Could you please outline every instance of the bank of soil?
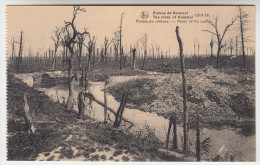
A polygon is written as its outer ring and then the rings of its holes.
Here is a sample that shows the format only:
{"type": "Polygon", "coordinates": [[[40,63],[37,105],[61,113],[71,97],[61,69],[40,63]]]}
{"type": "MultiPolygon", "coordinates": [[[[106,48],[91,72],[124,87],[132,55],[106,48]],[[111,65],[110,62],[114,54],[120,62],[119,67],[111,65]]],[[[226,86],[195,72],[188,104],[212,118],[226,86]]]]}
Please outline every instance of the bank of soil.
{"type": "Polygon", "coordinates": [[[8,89],[7,98],[8,106],[7,110],[8,128],[7,136],[8,160],[76,160],[99,161],[160,161],[156,154],[157,148],[162,145],[157,141],[153,139],[145,139],[141,136],[137,137],[129,133],[119,129],[116,129],[111,126],[96,121],[85,116],[80,120],[76,120],[76,112],[65,112],[65,105],[60,103],[51,101],[49,97],[42,92],[36,90],[28,86],[19,80],[14,78],[12,75],[8,75],[8,89]],[[23,102],[23,98],[25,91],[27,94],[30,110],[35,111],[35,115],[34,124],[37,130],[35,134],[31,134],[24,131],[25,127],[25,123],[21,113],[20,112],[23,102]]]}
{"type": "MultiPolygon", "coordinates": [[[[255,112],[255,75],[252,73],[237,69],[215,69],[209,66],[208,66],[203,69],[191,69],[186,71],[186,75],[187,87],[191,86],[192,90],[188,91],[188,100],[187,105],[191,120],[198,110],[200,111],[202,121],[216,126],[227,125],[225,124],[236,126],[243,124],[254,125],[255,112]],[[203,101],[205,107],[198,103],[203,101]]],[[[183,108],[182,99],[182,79],[180,73],[173,73],[171,74],[152,74],[148,76],[136,77],[128,78],[128,81],[117,82],[118,77],[111,77],[109,82],[111,82],[107,89],[119,102],[122,94],[128,92],[129,96],[127,107],[134,108],[149,112],[154,112],[167,118],[174,113],[181,118],[183,108]]],[[[254,134],[254,126],[253,126],[249,132],[254,134]]]]}

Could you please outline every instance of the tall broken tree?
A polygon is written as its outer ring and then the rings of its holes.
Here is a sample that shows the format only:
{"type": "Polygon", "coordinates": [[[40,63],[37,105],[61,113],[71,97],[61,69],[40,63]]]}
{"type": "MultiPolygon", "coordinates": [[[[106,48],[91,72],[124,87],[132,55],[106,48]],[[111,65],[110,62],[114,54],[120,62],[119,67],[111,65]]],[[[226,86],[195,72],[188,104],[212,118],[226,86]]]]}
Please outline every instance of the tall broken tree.
{"type": "Polygon", "coordinates": [[[242,48],[243,62],[243,68],[246,68],[246,61],[245,46],[245,42],[248,42],[248,37],[245,36],[246,31],[250,29],[246,27],[248,23],[248,14],[244,12],[242,8],[241,7],[240,5],[239,7],[239,26],[241,41],[242,48]]]}
{"type": "Polygon", "coordinates": [[[74,43],[76,43],[77,37],[79,35],[89,34],[86,30],[82,33],[78,32],[74,24],[75,18],[76,20],[76,16],[80,11],[82,12],[86,12],[84,8],[80,8],[80,6],[73,6],[73,17],[71,21],[72,22],[65,22],[65,32],[67,37],[65,41],[65,44],[68,49],[69,49],[70,53],[70,57],[68,57],[68,77],[69,91],[69,95],[67,103],[67,107],[66,110],[68,111],[72,110],[74,106],[73,91],[72,87],[73,85],[73,79],[75,78],[72,72],[72,60],[75,53],[73,47],[74,43]],[[71,31],[73,32],[70,32],[71,31]]]}
{"type": "Polygon", "coordinates": [[[83,47],[84,41],[86,36],[84,34],[82,35],[78,35],[78,44],[77,42],[78,50],[77,48],[78,52],[76,53],[78,61],[78,66],[81,73],[80,84],[82,86],[83,86],[84,78],[84,69],[81,64],[82,57],[83,47]]]}
{"type": "Polygon", "coordinates": [[[126,104],[126,102],[128,94],[126,93],[124,94],[123,95],[121,99],[120,105],[117,112],[115,117],[116,117],[115,121],[113,125],[113,127],[119,127],[123,117],[122,118],[123,114],[126,104]]]}
{"type": "Polygon", "coordinates": [[[214,31],[207,30],[203,30],[201,31],[207,32],[212,34],[216,37],[217,41],[212,40],[217,43],[218,48],[217,46],[217,55],[216,68],[219,68],[220,53],[222,49],[223,48],[227,45],[225,44],[227,43],[223,44],[223,40],[226,34],[230,29],[233,25],[235,23],[236,19],[232,19],[231,22],[232,23],[227,24],[224,29],[222,35],[219,31],[218,22],[218,16],[214,16],[213,19],[213,21],[209,20],[208,23],[210,25],[214,28],[214,31]]]}
{"type": "Polygon", "coordinates": [[[132,69],[136,69],[136,48],[132,48],[132,51],[131,51],[133,55],[132,56],[132,69]]]}
{"type": "Polygon", "coordinates": [[[119,52],[118,54],[119,49],[118,51],[119,45],[119,36],[117,32],[115,32],[115,34],[113,35],[115,35],[112,41],[113,45],[114,51],[115,64],[117,65],[118,61],[118,56],[119,52]]]}
{"type": "Polygon", "coordinates": [[[11,50],[10,63],[10,69],[12,66],[13,62],[15,58],[15,42],[16,44],[14,37],[12,37],[11,41],[9,43],[11,46],[11,50]]]}
{"type": "MultiPolygon", "coordinates": [[[[106,88],[104,91],[104,105],[105,103],[104,112],[104,124],[108,123],[107,122],[107,101],[106,88]]],[[[108,84],[108,80],[109,79],[105,80],[105,88],[108,84]]]]}
{"type": "Polygon", "coordinates": [[[148,38],[146,33],[141,37],[140,41],[143,47],[144,53],[142,67],[142,69],[144,69],[147,56],[147,48],[148,38]]]}
{"type": "Polygon", "coordinates": [[[123,14],[122,12],[120,22],[119,38],[119,47],[120,61],[120,71],[122,68],[122,64],[123,56],[122,41],[122,24],[124,12],[123,14]]]}
{"type": "Polygon", "coordinates": [[[21,67],[22,63],[22,59],[23,45],[23,31],[21,31],[20,34],[20,41],[18,42],[14,42],[18,44],[19,44],[19,49],[18,56],[16,60],[16,67],[18,72],[20,72],[21,67]]]}
{"type": "Polygon", "coordinates": [[[187,143],[188,139],[187,124],[188,119],[187,104],[186,105],[187,99],[186,85],[185,70],[185,66],[183,52],[183,44],[179,34],[179,28],[180,27],[176,26],[176,34],[177,40],[179,44],[180,59],[181,65],[182,81],[183,99],[183,150],[184,154],[186,154],[188,149],[187,143]]]}
{"type": "Polygon", "coordinates": [[[169,119],[169,125],[168,129],[166,143],[166,147],[164,148],[168,149],[169,140],[170,140],[171,129],[173,126],[173,145],[172,147],[176,152],[177,148],[177,126],[176,119],[176,115],[174,114],[175,115],[171,115],[169,119]]]}
{"type": "Polygon", "coordinates": [[[111,40],[110,42],[106,36],[104,40],[104,46],[103,44],[104,48],[104,58],[102,62],[102,66],[103,65],[102,67],[108,65],[107,64],[108,58],[108,49],[110,45],[112,42],[111,40]]]}
{"type": "Polygon", "coordinates": [[[27,99],[27,95],[25,92],[23,100],[23,107],[21,109],[22,114],[25,120],[26,126],[26,131],[30,133],[33,133],[34,134],[36,130],[36,128],[34,127],[32,118],[35,116],[30,114],[30,110],[27,99]]]}
{"type": "Polygon", "coordinates": [[[61,35],[64,29],[62,28],[60,28],[56,27],[56,30],[54,32],[54,36],[51,36],[52,41],[53,39],[54,45],[54,50],[53,61],[52,68],[51,67],[52,71],[55,67],[56,61],[57,51],[59,47],[61,44],[61,35]]]}
{"type": "Polygon", "coordinates": [[[83,44],[87,49],[88,51],[87,61],[87,65],[85,67],[85,74],[84,78],[85,80],[85,84],[84,86],[86,91],[88,87],[88,75],[90,68],[92,55],[95,48],[96,41],[95,36],[91,37],[90,33],[88,36],[89,36],[89,40],[87,45],[83,44]]]}

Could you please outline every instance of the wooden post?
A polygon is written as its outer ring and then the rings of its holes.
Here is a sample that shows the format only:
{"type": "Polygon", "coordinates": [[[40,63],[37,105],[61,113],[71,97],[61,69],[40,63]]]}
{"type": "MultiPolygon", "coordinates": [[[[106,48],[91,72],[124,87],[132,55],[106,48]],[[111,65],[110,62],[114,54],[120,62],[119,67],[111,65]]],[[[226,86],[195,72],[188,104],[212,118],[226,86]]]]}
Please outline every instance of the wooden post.
{"type": "Polygon", "coordinates": [[[183,92],[183,144],[183,151],[185,155],[187,152],[187,143],[188,139],[187,128],[188,115],[187,110],[186,100],[187,102],[186,84],[185,71],[185,66],[183,54],[183,46],[182,41],[179,34],[179,28],[180,27],[176,26],[176,34],[179,45],[180,56],[181,68],[182,77],[183,83],[182,82],[183,92]]]}
{"type": "Polygon", "coordinates": [[[177,127],[176,116],[174,116],[173,119],[173,134],[174,132],[173,139],[173,148],[176,152],[177,148],[177,127]]]}
{"type": "Polygon", "coordinates": [[[200,152],[200,135],[199,120],[200,120],[199,117],[199,113],[197,112],[196,127],[196,153],[197,161],[201,161],[200,152]]]}
{"type": "MultiPolygon", "coordinates": [[[[104,122],[106,125],[107,121],[107,103],[106,90],[104,90],[104,105],[105,103],[104,112],[104,122]]],[[[108,83],[108,78],[105,82],[105,87],[108,83]]]]}
{"type": "Polygon", "coordinates": [[[120,105],[117,112],[115,121],[113,126],[115,127],[119,127],[120,123],[121,123],[122,119],[123,112],[125,108],[127,98],[127,94],[124,94],[121,99],[120,105]]]}
{"type": "Polygon", "coordinates": [[[168,149],[168,146],[170,134],[172,125],[172,120],[173,122],[172,117],[172,115],[169,120],[169,124],[167,136],[166,143],[166,147],[164,148],[168,149]]]}

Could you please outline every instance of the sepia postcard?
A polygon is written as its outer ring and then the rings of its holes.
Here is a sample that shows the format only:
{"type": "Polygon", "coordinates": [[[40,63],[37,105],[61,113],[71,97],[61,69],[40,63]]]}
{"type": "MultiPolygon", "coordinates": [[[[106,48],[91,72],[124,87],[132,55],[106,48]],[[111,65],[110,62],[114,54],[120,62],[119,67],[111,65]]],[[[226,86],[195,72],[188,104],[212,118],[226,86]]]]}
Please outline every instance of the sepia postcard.
{"type": "Polygon", "coordinates": [[[256,150],[255,49],[255,5],[249,5],[184,5],[149,5],[59,5],[32,5],[28,6],[8,5],[6,9],[6,50],[7,120],[6,147],[7,161],[53,161],[160,162],[256,162],[256,150]]]}

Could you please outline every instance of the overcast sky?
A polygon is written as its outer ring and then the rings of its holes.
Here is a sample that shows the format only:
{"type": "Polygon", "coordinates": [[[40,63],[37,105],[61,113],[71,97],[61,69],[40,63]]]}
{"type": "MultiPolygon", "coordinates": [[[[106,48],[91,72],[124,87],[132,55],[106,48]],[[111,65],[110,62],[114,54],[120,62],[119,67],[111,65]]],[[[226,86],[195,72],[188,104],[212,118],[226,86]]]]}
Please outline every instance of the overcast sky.
{"type": "MultiPolygon", "coordinates": [[[[148,35],[148,48],[151,44],[158,45],[166,51],[171,50],[171,54],[177,54],[178,50],[178,45],[175,33],[176,26],[180,26],[180,35],[183,41],[184,49],[184,53],[191,54],[194,50],[194,42],[200,43],[200,54],[209,53],[210,48],[209,45],[212,35],[209,33],[203,32],[202,29],[214,30],[209,24],[200,22],[202,22],[207,19],[212,19],[213,16],[219,16],[219,30],[221,34],[224,28],[232,19],[238,15],[238,6],[81,6],[87,10],[78,14],[75,20],[78,31],[82,31],[85,27],[91,35],[95,35],[97,39],[97,45],[101,46],[106,35],[110,40],[113,36],[115,31],[119,30],[120,19],[121,13],[125,12],[123,19],[123,45],[129,47],[130,44],[135,44],[140,37],[146,32],[148,35]],[[171,20],[167,23],[136,23],[137,20],[142,21],[151,20],[155,22],[157,20],[153,18],[155,12],[157,12],[156,16],[163,16],[163,12],[186,12],[186,14],[178,14],[175,16],[191,16],[194,18],[182,19],[178,20],[187,20],[187,23],[177,23],[178,18],[173,19],[174,14],[169,14],[171,20]],[[144,11],[149,14],[148,18],[141,18],[140,14],[144,11]],[[189,23],[189,20],[198,20],[199,23],[189,23]],[[203,14],[203,17],[195,17],[195,14],[203,14]],[[204,17],[206,13],[210,17],[204,17]]],[[[26,56],[30,46],[34,53],[38,51],[41,53],[50,47],[53,48],[53,42],[50,38],[54,31],[56,26],[60,27],[64,26],[64,21],[71,21],[72,18],[73,6],[7,6],[7,40],[10,41],[12,36],[18,41],[21,29],[24,33],[24,55],[26,56]]],[[[249,16],[250,21],[248,27],[251,28],[247,33],[248,36],[252,36],[251,40],[254,40],[255,32],[255,10],[254,6],[246,6],[242,8],[249,16]]],[[[235,36],[239,34],[237,30],[233,29],[228,32],[224,39],[227,40],[231,37],[235,40],[235,36]]],[[[254,47],[254,43],[247,43],[246,47],[254,47]]],[[[238,27],[238,20],[233,27],[238,27]]],[[[10,52],[10,45],[7,45],[8,52],[10,52]]]]}

